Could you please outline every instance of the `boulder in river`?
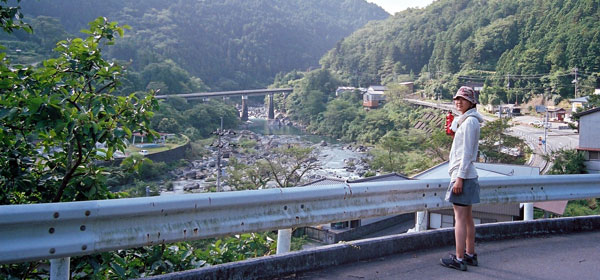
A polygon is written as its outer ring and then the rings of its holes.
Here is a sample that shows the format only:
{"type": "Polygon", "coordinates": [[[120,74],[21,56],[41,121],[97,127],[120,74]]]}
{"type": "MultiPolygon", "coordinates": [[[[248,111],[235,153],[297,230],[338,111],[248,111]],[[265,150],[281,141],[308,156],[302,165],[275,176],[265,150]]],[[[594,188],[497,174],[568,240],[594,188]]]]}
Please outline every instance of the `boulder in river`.
{"type": "Polygon", "coordinates": [[[199,189],[200,187],[199,183],[192,183],[185,185],[183,188],[184,191],[188,191],[196,189],[199,189]]]}

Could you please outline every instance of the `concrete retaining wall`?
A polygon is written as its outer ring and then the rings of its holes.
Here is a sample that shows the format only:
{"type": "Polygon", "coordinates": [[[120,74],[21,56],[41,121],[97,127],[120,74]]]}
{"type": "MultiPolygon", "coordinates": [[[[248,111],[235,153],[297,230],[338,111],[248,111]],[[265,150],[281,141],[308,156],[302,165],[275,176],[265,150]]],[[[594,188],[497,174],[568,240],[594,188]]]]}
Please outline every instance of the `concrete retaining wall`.
{"type": "MultiPolygon", "coordinates": [[[[148,279],[270,279],[276,277],[283,277],[291,274],[377,258],[409,251],[430,249],[454,244],[454,232],[452,227],[447,229],[433,230],[422,233],[401,234],[330,245],[278,255],[256,258],[248,260],[181,272],[152,277],[148,279]]],[[[574,218],[546,219],[531,221],[523,221],[478,225],[476,229],[477,241],[498,240],[512,238],[522,238],[561,233],[570,233],[596,230],[600,230],[600,215],[574,218]]]]}
{"type": "Polygon", "coordinates": [[[306,235],[312,239],[318,240],[326,244],[333,244],[342,241],[346,241],[358,239],[364,236],[387,228],[410,220],[414,221],[415,217],[415,213],[408,213],[395,216],[372,223],[338,232],[331,231],[327,229],[321,229],[314,227],[309,227],[305,228],[306,235]]]}
{"type": "MultiPolygon", "coordinates": [[[[146,155],[145,157],[150,159],[154,162],[165,162],[167,163],[179,160],[185,158],[186,152],[190,147],[190,142],[182,146],[177,147],[173,149],[167,150],[160,152],[146,155]]],[[[96,161],[95,164],[101,166],[117,166],[121,164],[124,158],[118,158],[110,161],[96,161]]]]}
{"type": "Polygon", "coordinates": [[[166,162],[166,163],[179,160],[185,158],[186,152],[186,150],[190,148],[190,146],[189,141],[188,143],[182,146],[176,147],[176,148],[160,152],[146,155],[145,157],[155,162],[166,162]]]}

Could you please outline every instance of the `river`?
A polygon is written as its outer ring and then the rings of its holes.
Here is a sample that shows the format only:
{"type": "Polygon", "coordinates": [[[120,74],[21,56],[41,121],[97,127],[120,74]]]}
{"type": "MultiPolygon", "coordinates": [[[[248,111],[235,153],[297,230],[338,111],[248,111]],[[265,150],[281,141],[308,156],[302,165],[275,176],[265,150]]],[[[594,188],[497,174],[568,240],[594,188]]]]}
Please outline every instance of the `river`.
{"type": "MultiPolygon", "coordinates": [[[[369,156],[365,149],[343,143],[333,138],[309,134],[296,127],[281,124],[276,121],[269,121],[265,119],[251,117],[247,123],[242,125],[236,132],[240,133],[244,130],[248,130],[258,135],[265,140],[274,141],[280,143],[291,143],[314,147],[320,167],[307,173],[304,178],[303,183],[309,182],[321,178],[358,179],[366,170],[365,164],[362,160],[369,156]]],[[[190,186],[197,186],[194,192],[203,192],[207,186],[215,182],[208,182],[204,179],[185,179],[181,178],[173,181],[173,191],[161,192],[165,194],[184,193],[184,188],[190,188],[190,186]]],[[[216,156],[216,155],[208,158],[195,160],[194,166],[206,165],[210,166],[216,156]]],[[[224,178],[226,180],[227,175],[225,171],[224,178]]],[[[230,190],[230,188],[225,187],[224,190],[230,190]]],[[[273,187],[273,183],[267,185],[273,187]]],[[[217,171],[213,171],[215,175],[217,171]]]]}

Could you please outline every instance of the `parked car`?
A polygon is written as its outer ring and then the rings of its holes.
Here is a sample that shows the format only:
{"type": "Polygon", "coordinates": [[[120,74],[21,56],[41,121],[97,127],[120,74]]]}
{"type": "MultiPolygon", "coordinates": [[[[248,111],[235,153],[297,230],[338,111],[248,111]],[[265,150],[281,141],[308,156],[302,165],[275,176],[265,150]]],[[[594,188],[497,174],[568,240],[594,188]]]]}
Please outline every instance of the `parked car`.
{"type": "Polygon", "coordinates": [[[534,120],[536,121],[529,122],[529,125],[536,126],[541,126],[544,124],[540,121],[538,120],[534,120]]]}
{"type": "Polygon", "coordinates": [[[140,154],[145,156],[146,155],[150,154],[149,153],[148,150],[143,150],[139,151],[140,154]]]}

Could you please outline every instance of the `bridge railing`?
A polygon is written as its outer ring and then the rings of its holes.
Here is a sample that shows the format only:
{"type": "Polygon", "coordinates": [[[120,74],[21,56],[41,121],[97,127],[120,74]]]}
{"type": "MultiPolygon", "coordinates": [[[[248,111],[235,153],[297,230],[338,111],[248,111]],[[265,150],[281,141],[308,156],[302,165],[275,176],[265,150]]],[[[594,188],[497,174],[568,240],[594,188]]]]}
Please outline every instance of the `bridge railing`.
{"type": "Polygon", "coordinates": [[[277,93],[289,93],[293,92],[293,88],[275,88],[271,89],[263,89],[241,90],[231,91],[209,92],[190,93],[184,94],[156,95],[155,98],[158,99],[166,99],[174,97],[177,97],[189,99],[196,99],[216,97],[234,96],[238,96],[247,95],[245,96],[254,95],[263,95],[277,93]]]}
{"type": "MultiPolygon", "coordinates": [[[[0,263],[12,263],[45,259],[57,259],[120,249],[205,238],[247,232],[258,232],[380,216],[446,208],[451,206],[444,198],[448,182],[442,179],[352,184],[342,184],[326,186],[194,194],[79,202],[0,206],[0,263]]],[[[480,178],[482,204],[566,200],[600,197],[600,174],[592,175],[558,175],[523,177],[480,178]]]]}

